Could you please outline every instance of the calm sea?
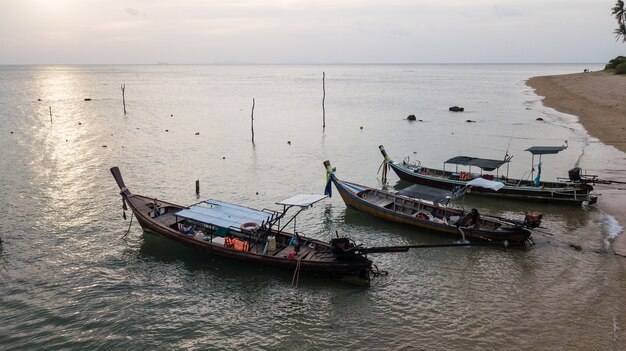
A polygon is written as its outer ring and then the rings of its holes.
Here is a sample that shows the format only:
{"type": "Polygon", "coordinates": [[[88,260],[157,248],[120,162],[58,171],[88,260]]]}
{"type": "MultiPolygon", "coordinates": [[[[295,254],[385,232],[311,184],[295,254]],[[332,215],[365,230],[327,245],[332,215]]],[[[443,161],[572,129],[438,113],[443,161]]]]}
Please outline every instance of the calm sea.
{"type": "MultiPolygon", "coordinates": [[[[237,202],[258,208],[276,208],[275,202],[298,193],[322,193],[325,183],[323,160],[330,159],[341,179],[382,187],[377,171],[382,159],[377,148],[382,143],[395,161],[408,156],[426,165],[440,166],[442,161],[459,154],[501,159],[507,151],[513,156],[509,175],[528,177],[532,159],[525,149],[534,145],[570,145],[561,155],[543,157],[543,179],[561,177],[576,164],[597,169],[624,155],[588,137],[575,118],[542,107],[540,100],[524,82],[531,76],[598,70],[602,65],[408,65],[246,66],[146,65],[124,66],[0,66],[0,208],[0,350],[121,349],[169,350],[174,349],[416,349],[431,350],[468,349],[622,349],[626,345],[625,274],[610,246],[621,225],[596,207],[569,207],[467,198],[457,205],[520,219],[525,209],[544,212],[544,234],[535,233],[535,246],[526,249],[458,248],[416,250],[408,253],[370,255],[378,267],[390,273],[367,288],[302,275],[298,288],[291,286],[291,272],[249,265],[206,255],[145,232],[134,222],[125,238],[129,222],[122,219],[122,202],[108,168],[119,166],[131,191],[182,204],[196,203],[195,180],[200,180],[201,197],[237,202]],[[322,130],[322,76],[325,71],[326,128],[322,130]],[[127,115],[123,114],[121,84],[125,84],[127,115]],[[447,111],[453,104],[465,107],[463,114],[447,111]],[[254,98],[254,138],[251,142],[251,115],[254,98]],[[572,250],[570,244],[582,245],[583,251],[572,250]],[[422,121],[407,122],[410,113],[422,121]]],[[[298,222],[300,232],[326,240],[336,231],[368,246],[453,242],[449,239],[369,217],[345,206],[338,195],[303,213],[298,222]]],[[[396,189],[407,186],[391,174],[389,188],[396,189]]]]}

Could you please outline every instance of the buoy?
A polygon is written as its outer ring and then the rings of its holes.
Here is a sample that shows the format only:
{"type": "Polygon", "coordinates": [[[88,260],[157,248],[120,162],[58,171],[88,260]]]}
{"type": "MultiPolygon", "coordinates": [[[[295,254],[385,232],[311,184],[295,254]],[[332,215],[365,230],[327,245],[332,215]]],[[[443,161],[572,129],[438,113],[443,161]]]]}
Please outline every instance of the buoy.
{"type": "Polygon", "coordinates": [[[410,121],[414,121],[416,120],[416,116],[414,115],[409,115],[406,119],[410,121]]]}
{"type": "Polygon", "coordinates": [[[291,145],[291,141],[287,141],[288,145],[291,145]]]}
{"type": "Polygon", "coordinates": [[[259,229],[259,225],[255,222],[247,222],[242,224],[241,224],[240,228],[242,231],[249,232],[255,232],[259,229]]]}
{"type": "Polygon", "coordinates": [[[167,130],[166,128],[165,132],[169,132],[168,128],[167,130]]]}

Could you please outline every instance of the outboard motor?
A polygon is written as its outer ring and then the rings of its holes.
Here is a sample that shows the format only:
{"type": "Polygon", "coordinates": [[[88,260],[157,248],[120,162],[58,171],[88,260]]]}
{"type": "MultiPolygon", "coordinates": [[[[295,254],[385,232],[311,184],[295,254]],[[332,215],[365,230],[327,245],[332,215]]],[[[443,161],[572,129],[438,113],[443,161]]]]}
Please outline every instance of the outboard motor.
{"type": "Polygon", "coordinates": [[[539,227],[542,221],[542,219],[543,215],[541,213],[537,212],[528,212],[525,214],[524,225],[527,227],[531,228],[535,228],[539,227]]]}
{"type": "Polygon", "coordinates": [[[356,245],[352,241],[351,239],[343,237],[339,238],[334,238],[330,241],[332,252],[338,255],[342,255],[350,253],[356,245]]]}
{"type": "Polygon", "coordinates": [[[568,171],[569,179],[574,182],[583,180],[582,179],[582,171],[580,167],[577,167],[573,168],[568,171]]]}

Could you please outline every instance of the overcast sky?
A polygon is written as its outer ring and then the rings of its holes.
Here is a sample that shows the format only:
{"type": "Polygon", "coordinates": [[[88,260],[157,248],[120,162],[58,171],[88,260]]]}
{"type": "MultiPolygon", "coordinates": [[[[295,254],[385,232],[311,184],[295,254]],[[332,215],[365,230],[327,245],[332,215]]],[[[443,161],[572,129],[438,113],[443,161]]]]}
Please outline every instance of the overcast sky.
{"type": "Polygon", "coordinates": [[[626,55],[626,44],[616,41],[613,30],[618,26],[610,11],[616,0],[279,0],[0,0],[0,64],[16,64],[179,63],[521,63],[604,62],[618,55],[626,55]]]}

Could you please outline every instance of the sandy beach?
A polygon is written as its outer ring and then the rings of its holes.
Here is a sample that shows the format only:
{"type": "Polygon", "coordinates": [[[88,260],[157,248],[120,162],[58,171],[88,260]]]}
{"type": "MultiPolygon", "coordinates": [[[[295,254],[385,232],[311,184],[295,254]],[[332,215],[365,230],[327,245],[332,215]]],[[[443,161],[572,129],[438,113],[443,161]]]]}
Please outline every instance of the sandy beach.
{"type": "MultiPolygon", "coordinates": [[[[560,112],[578,116],[580,122],[592,137],[599,139],[602,143],[613,146],[622,152],[626,152],[626,76],[599,71],[595,72],[550,76],[533,77],[526,83],[535,90],[536,94],[544,97],[543,104],[560,112]]],[[[626,227],[626,209],[623,205],[626,198],[623,190],[619,190],[620,186],[609,186],[595,189],[601,195],[598,205],[604,210],[617,218],[622,227],[626,227]]],[[[626,256],[626,235],[622,234],[614,241],[614,250],[617,255],[626,256]]],[[[599,174],[601,178],[626,181],[626,172],[617,173],[613,172],[609,174],[599,174]]]]}

